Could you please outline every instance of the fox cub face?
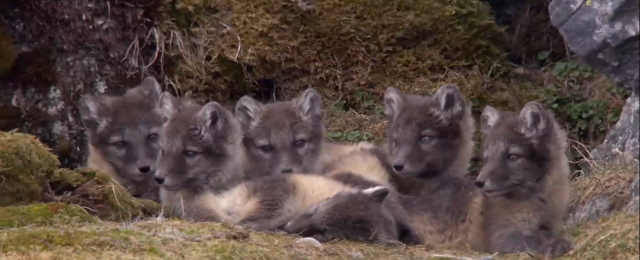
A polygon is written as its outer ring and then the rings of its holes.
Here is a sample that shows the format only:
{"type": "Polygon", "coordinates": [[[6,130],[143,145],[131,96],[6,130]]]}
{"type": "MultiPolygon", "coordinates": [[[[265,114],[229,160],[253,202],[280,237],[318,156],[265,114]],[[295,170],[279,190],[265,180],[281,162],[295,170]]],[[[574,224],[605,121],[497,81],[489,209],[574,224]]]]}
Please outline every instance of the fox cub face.
{"type": "Polygon", "coordinates": [[[487,106],[482,113],[481,122],[484,138],[482,149],[484,165],[474,184],[484,190],[486,194],[496,197],[504,196],[511,197],[520,197],[535,193],[541,188],[543,178],[549,169],[551,159],[550,143],[564,143],[564,140],[558,140],[560,130],[552,114],[547,111],[542,105],[536,102],[528,102],[518,115],[506,112],[501,112],[492,107],[487,106]]]}
{"type": "Polygon", "coordinates": [[[165,119],[158,109],[157,105],[161,91],[161,87],[153,77],[146,77],[139,86],[129,90],[122,96],[117,97],[109,96],[100,96],[86,95],[80,101],[79,106],[82,122],[86,130],[90,144],[94,147],[116,172],[120,177],[128,180],[141,181],[151,179],[156,170],[155,161],[160,148],[159,141],[159,133],[165,119]]]}
{"type": "Polygon", "coordinates": [[[464,147],[461,143],[471,141],[461,138],[466,130],[460,122],[464,119],[467,108],[463,97],[458,88],[452,85],[442,85],[433,96],[423,96],[401,93],[398,89],[391,87],[386,90],[384,95],[385,111],[388,120],[387,131],[387,143],[394,170],[401,175],[426,178],[440,175],[455,166],[456,158],[462,154],[464,147]]]}
{"type": "Polygon", "coordinates": [[[246,150],[248,162],[248,174],[252,176],[263,176],[273,174],[285,174],[295,172],[314,172],[320,154],[325,132],[321,117],[322,105],[320,96],[313,88],[304,91],[302,95],[291,101],[268,104],[262,104],[250,97],[245,96],[239,100],[235,110],[235,114],[242,127],[244,135],[243,143],[246,150]]]}
{"type": "Polygon", "coordinates": [[[346,191],[340,192],[322,202],[311,207],[304,213],[291,220],[283,229],[289,233],[299,233],[306,237],[313,237],[320,242],[324,242],[335,238],[361,241],[378,242],[389,242],[397,240],[398,235],[395,223],[393,218],[390,214],[383,206],[383,202],[389,193],[388,189],[380,186],[360,191],[346,191]]]}
{"type": "Polygon", "coordinates": [[[203,107],[185,99],[178,99],[166,91],[162,96],[160,103],[160,108],[163,114],[169,118],[160,135],[161,151],[158,156],[158,170],[155,176],[156,181],[164,188],[171,191],[186,189],[196,192],[206,188],[222,188],[231,180],[238,176],[241,171],[241,149],[239,127],[232,114],[217,102],[210,102],[203,107]]]}

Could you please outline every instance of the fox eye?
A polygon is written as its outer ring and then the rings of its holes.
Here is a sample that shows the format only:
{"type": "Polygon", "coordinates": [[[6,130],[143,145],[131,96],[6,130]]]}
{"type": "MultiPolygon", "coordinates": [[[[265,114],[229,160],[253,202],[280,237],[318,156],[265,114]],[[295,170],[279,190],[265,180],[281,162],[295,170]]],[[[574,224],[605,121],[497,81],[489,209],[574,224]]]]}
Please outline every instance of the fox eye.
{"type": "Polygon", "coordinates": [[[295,142],[295,146],[299,148],[303,147],[305,146],[307,142],[304,140],[298,140],[295,142]]]}
{"type": "Polygon", "coordinates": [[[195,158],[198,154],[198,152],[190,150],[187,150],[183,152],[183,155],[188,158],[195,158]]]}
{"type": "Polygon", "coordinates": [[[273,147],[269,145],[265,145],[263,146],[259,146],[259,148],[262,152],[267,153],[269,153],[273,151],[273,147]]]}
{"type": "Polygon", "coordinates": [[[521,158],[521,156],[516,154],[509,154],[507,157],[508,160],[511,161],[516,161],[521,158]]]}
{"type": "Polygon", "coordinates": [[[435,140],[435,138],[428,136],[422,136],[420,140],[421,143],[423,144],[427,144],[434,140],[435,140]]]}
{"type": "Polygon", "coordinates": [[[151,134],[148,136],[148,140],[153,142],[157,141],[158,137],[158,134],[153,133],[155,134],[151,134]]]}
{"type": "Polygon", "coordinates": [[[115,142],[111,144],[117,149],[124,149],[126,147],[126,143],[123,141],[117,141],[119,142],[115,142]]]}

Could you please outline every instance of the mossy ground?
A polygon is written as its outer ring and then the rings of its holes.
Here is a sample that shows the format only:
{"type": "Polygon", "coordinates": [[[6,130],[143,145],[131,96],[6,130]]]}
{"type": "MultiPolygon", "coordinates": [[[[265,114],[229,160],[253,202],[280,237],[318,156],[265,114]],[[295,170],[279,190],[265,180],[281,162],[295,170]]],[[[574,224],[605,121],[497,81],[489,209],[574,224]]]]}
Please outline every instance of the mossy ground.
{"type": "Polygon", "coordinates": [[[82,208],[80,206],[63,203],[37,203],[32,205],[16,206],[0,207],[0,229],[12,228],[28,226],[53,226],[86,223],[93,223],[97,222],[97,218],[93,217],[82,208]]]}
{"type": "MultiPolygon", "coordinates": [[[[348,241],[334,241],[327,243],[320,249],[307,244],[296,244],[298,237],[281,234],[257,232],[251,233],[244,229],[213,223],[191,223],[174,220],[147,220],[125,225],[109,222],[63,225],[53,227],[33,226],[0,230],[0,259],[187,259],[437,259],[444,255],[477,258],[489,255],[465,250],[431,250],[418,246],[404,247],[375,245],[348,241]]],[[[575,245],[575,250],[563,258],[568,259],[638,259],[638,214],[619,213],[618,214],[585,224],[571,231],[570,239],[575,245]]],[[[494,259],[532,259],[528,254],[498,256],[494,259]]]]}

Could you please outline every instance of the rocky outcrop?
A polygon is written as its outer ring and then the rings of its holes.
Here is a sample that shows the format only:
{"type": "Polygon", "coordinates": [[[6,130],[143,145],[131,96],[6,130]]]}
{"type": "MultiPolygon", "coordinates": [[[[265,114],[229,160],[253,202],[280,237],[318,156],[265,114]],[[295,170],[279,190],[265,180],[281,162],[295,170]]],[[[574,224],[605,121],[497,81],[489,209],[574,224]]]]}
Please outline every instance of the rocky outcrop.
{"type": "Polygon", "coordinates": [[[549,7],[551,22],[560,31],[570,48],[574,52],[595,69],[603,73],[615,81],[621,86],[632,90],[633,94],[627,101],[619,121],[616,125],[608,134],[604,143],[594,150],[594,159],[608,159],[620,158],[632,160],[638,158],[638,126],[638,109],[639,68],[640,64],[639,49],[640,32],[639,13],[639,2],[635,0],[614,0],[602,1],[580,0],[553,0],[549,7]],[[621,153],[625,157],[620,157],[621,153]]]}
{"type": "Polygon", "coordinates": [[[155,47],[145,45],[149,31],[153,24],[152,18],[157,7],[152,2],[141,0],[116,1],[78,0],[45,1],[41,0],[7,0],[0,3],[0,25],[13,41],[13,47],[18,55],[10,71],[0,78],[0,131],[16,130],[36,135],[54,151],[64,167],[76,167],[83,161],[86,154],[86,142],[76,106],[78,100],[84,93],[118,93],[136,85],[147,74],[157,75],[158,65],[143,69],[139,65],[154,54],[155,47]]]}
{"type": "Polygon", "coordinates": [[[627,100],[619,119],[615,126],[608,132],[604,142],[592,151],[592,156],[597,160],[602,160],[621,159],[624,161],[638,163],[639,149],[639,130],[640,126],[639,107],[640,106],[638,94],[636,92],[627,100]]]}
{"type": "Polygon", "coordinates": [[[638,88],[640,82],[638,74],[639,64],[639,36],[640,30],[638,10],[638,0],[614,0],[602,1],[580,0],[553,0],[549,7],[551,22],[562,34],[570,49],[585,60],[589,65],[607,75],[626,88],[638,88]]]}

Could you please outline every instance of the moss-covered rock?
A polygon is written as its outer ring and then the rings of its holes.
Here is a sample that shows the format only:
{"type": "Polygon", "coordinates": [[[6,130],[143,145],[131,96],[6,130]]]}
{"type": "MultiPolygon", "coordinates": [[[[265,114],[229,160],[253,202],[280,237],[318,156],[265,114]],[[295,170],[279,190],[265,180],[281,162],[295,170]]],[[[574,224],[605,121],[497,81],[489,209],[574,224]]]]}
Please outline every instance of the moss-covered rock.
{"type": "Polygon", "coordinates": [[[43,200],[43,186],[46,181],[46,177],[53,173],[59,165],[57,158],[48,151],[50,150],[33,136],[15,132],[0,132],[0,206],[5,206],[17,204],[24,204],[43,200]]]}
{"type": "Polygon", "coordinates": [[[15,47],[11,38],[8,33],[5,32],[0,24],[0,76],[10,71],[14,64],[17,57],[17,53],[15,47]]]}
{"type": "Polygon", "coordinates": [[[160,210],[160,205],[152,201],[134,198],[118,183],[106,174],[87,168],[83,168],[75,170],[63,169],[58,169],[59,163],[55,156],[50,153],[48,148],[31,135],[14,132],[0,132],[0,206],[6,206],[20,204],[26,204],[34,202],[59,201],[80,205],[92,214],[109,221],[124,221],[151,216],[160,210]]]}
{"type": "Polygon", "coordinates": [[[143,218],[152,216],[160,211],[161,207],[158,203],[148,200],[138,199],[133,197],[118,183],[108,175],[88,168],[81,168],[75,171],[61,170],[56,172],[58,174],[52,182],[59,192],[66,190],[73,190],[61,196],[60,200],[68,203],[77,204],[88,209],[88,211],[97,216],[101,219],[111,221],[128,221],[139,218],[143,218]],[[56,182],[55,180],[63,180],[56,182]]]}
{"type": "Polygon", "coordinates": [[[83,209],[77,205],[71,205],[64,203],[37,203],[34,204],[19,206],[0,207],[0,229],[5,228],[11,228],[27,226],[42,226],[63,225],[85,223],[96,223],[98,219],[92,216],[83,209]]]}
{"type": "MultiPolygon", "coordinates": [[[[436,0],[432,1],[412,0],[313,0],[314,10],[302,10],[298,5],[299,1],[259,0],[168,0],[167,21],[163,24],[167,54],[178,62],[171,65],[172,77],[180,90],[197,98],[218,100],[224,102],[233,100],[235,94],[241,94],[247,88],[269,88],[268,84],[275,84],[282,98],[290,98],[302,89],[310,86],[318,88],[328,100],[351,100],[357,91],[370,91],[380,95],[387,86],[400,86],[419,87],[423,93],[435,89],[439,83],[469,76],[464,72],[477,66],[486,72],[495,64],[500,65],[505,61],[500,44],[503,34],[494,22],[487,6],[477,0],[436,0]],[[237,68],[244,70],[240,74],[237,68]]],[[[480,87],[484,82],[474,82],[473,87],[480,87]]],[[[500,70],[500,66],[494,66],[493,74],[500,70]]]]}

